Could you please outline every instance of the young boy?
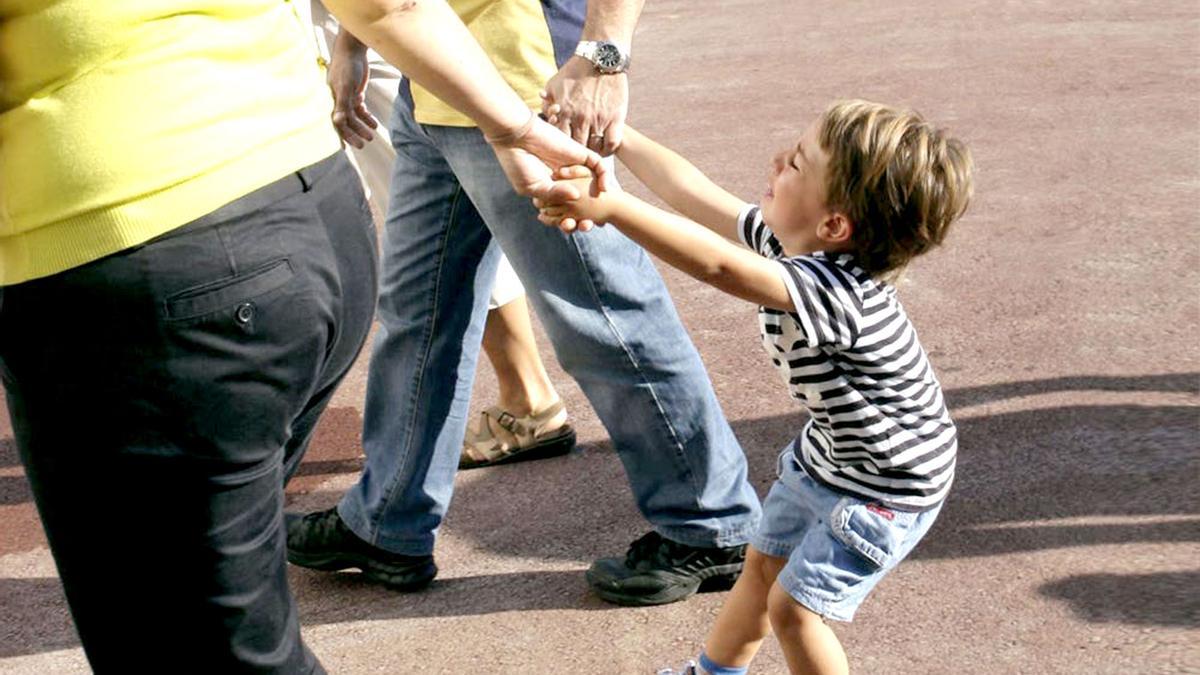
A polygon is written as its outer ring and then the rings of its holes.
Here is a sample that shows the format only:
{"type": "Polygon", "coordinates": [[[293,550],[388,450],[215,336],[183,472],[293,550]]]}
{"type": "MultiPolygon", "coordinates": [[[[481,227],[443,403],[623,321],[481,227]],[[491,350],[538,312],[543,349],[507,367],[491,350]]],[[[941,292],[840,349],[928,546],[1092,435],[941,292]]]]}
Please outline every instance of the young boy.
{"type": "MultiPolygon", "coordinates": [[[[757,305],[763,344],[793,397],[806,406],[812,418],[779,457],[778,476],[764,503],[764,519],[747,555],[744,571],[723,608],[696,663],[690,661],[683,673],[726,675],[744,673],[765,637],[774,629],[792,673],[847,673],[845,652],[825,619],[849,621],[870,590],[914,547],[936,519],[953,478],[957,441],[939,384],[888,279],[899,273],[908,261],[941,243],[951,223],[965,211],[972,191],[972,161],[965,146],[911,112],[861,100],[832,104],[805,132],[797,144],[775,155],[761,207],[748,205],[714,184],[684,159],[627,127],[618,156],[641,181],[687,218],[662,211],[626,193],[590,191],[577,201],[539,205],[542,221],[569,231],[590,221],[611,223],[663,260],[702,281],[757,305]],[[733,245],[731,239],[740,240],[753,251],[733,245]]],[[[566,169],[559,176],[584,183],[587,170],[566,169]]]]}

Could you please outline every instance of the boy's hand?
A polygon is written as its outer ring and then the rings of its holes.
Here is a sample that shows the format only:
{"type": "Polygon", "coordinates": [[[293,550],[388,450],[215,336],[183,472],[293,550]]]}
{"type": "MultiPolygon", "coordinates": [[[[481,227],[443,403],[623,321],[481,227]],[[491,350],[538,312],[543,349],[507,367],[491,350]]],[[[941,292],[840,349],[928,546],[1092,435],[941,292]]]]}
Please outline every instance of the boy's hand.
{"type": "Polygon", "coordinates": [[[534,204],[539,208],[539,219],[543,224],[558,227],[562,232],[588,231],[597,223],[602,224],[610,218],[611,203],[614,198],[612,193],[601,192],[593,174],[585,166],[571,166],[559,169],[554,174],[557,185],[571,188],[558,190],[554,196],[534,200],[534,204]],[[572,192],[578,194],[578,198],[562,197],[572,192]]]}

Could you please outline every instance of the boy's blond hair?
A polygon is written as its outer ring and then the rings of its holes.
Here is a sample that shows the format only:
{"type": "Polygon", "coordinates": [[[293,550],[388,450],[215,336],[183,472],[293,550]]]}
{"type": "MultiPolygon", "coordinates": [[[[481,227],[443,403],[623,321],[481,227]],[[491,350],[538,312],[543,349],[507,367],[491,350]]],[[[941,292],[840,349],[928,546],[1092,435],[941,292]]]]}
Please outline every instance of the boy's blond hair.
{"type": "Polygon", "coordinates": [[[973,161],[964,143],[929,124],[916,112],[860,100],[834,102],[823,114],[819,137],[823,149],[829,156],[826,189],[828,207],[843,212],[853,225],[852,244],[858,265],[874,277],[897,275],[911,259],[942,243],[950,224],[965,212],[973,191],[973,161]]]}

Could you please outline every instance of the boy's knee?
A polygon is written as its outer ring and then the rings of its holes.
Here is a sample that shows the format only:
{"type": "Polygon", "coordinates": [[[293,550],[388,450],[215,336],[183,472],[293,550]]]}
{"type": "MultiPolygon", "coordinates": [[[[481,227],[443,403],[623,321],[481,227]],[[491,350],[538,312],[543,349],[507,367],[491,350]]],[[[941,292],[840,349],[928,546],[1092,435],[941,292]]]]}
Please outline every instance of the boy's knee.
{"type": "Polygon", "coordinates": [[[765,588],[770,588],[774,583],[779,573],[786,564],[787,559],[768,555],[761,552],[752,546],[748,546],[746,558],[743,569],[743,576],[749,575],[752,580],[759,582],[765,588]]]}
{"type": "Polygon", "coordinates": [[[767,606],[769,619],[776,632],[785,632],[789,629],[802,628],[815,622],[819,624],[823,623],[822,617],[797,601],[780,584],[773,584],[769,592],[767,606]]]}

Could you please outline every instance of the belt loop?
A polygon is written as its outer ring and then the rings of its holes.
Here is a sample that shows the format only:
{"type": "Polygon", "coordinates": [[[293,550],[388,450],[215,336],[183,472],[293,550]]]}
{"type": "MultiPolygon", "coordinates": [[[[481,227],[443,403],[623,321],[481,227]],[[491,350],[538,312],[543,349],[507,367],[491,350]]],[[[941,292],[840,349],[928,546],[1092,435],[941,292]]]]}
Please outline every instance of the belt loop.
{"type": "Polygon", "coordinates": [[[344,151],[339,151],[311,165],[302,168],[295,172],[302,185],[303,192],[308,192],[312,190],[316,184],[342,160],[344,156],[344,151]]]}
{"type": "Polygon", "coordinates": [[[302,191],[306,193],[310,191],[313,186],[313,182],[306,174],[309,169],[306,166],[305,168],[297,171],[296,175],[300,181],[302,186],[302,191]]]}

